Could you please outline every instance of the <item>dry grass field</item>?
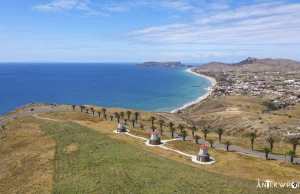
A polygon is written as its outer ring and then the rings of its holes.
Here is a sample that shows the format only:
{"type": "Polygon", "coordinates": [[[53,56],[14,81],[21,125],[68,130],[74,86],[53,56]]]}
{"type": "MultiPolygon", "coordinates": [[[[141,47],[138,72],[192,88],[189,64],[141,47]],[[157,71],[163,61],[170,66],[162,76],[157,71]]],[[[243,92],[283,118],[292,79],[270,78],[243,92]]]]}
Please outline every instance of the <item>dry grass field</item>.
{"type": "MultiPolygon", "coordinates": [[[[257,178],[266,179],[271,179],[275,181],[292,181],[300,178],[299,167],[276,161],[266,161],[262,159],[224,151],[216,149],[209,149],[210,155],[216,159],[217,163],[207,166],[195,164],[189,158],[176,153],[154,147],[149,147],[145,145],[143,140],[120,134],[112,133],[117,127],[117,123],[84,113],[70,111],[66,112],[43,113],[35,116],[28,116],[15,119],[8,123],[5,132],[5,138],[0,139],[0,163],[3,167],[0,172],[0,193],[8,192],[12,193],[33,191],[37,193],[72,193],[77,192],[96,193],[100,191],[105,192],[113,190],[117,193],[131,192],[135,193],[136,189],[147,192],[145,183],[157,185],[148,192],[179,193],[217,192],[222,193],[249,193],[254,191],[258,193],[269,193],[268,190],[255,190],[257,178]],[[119,176],[116,187],[112,187],[114,178],[119,176]],[[121,170],[123,166],[127,167],[126,172],[121,170]],[[154,175],[153,171],[159,173],[154,175]],[[55,147],[57,148],[55,157],[55,147]]],[[[179,140],[166,145],[194,155],[198,152],[200,145],[179,140]]],[[[131,133],[145,137],[150,137],[150,132],[128,126],[131,133]]],[[[282,193],[287,191],[273,189],[271,193],[282,193]]]]}
{"type": "MultiPolygon", "coordinates": [[[[269,193],[269,190],[255,189],[257,183],[209,172],[201,168],[195,168],[175,161],[129,144],[123,141],[111,138],[106,135],[74,123],[68,122],[52,122],[41,126],[45,132],[53,137],[57,144],[56,155],[54,186],[53,193],[155,193],[209,193],[213,192],[222,193],[248,193],[254,191],[258,193],[269,193]],[[71,153],[66,154],[65,150],[74,144],[80,148],[71,153]]],[[[274,189],[271,193],[283,192],[285,189],[274,189]]]]}
{"type": "MultiPolygon", "coordinates": [[[[258,137],[255,141],[255,149],[261,151],[264,147],[269,146],[265,139],[271,136],[278,138],[274,148],[274,153],[279,154],[284,154],[291,149],[291,145],[285,143],[286,138],[285,134],[289,131],[298,131],[297,126],[300,126],[300,107],[298,104],[294,110],[286,110],[274,111],[263,113],[264,107],[261,105],[264,100],[258,97],[236,96],[223,96],[225,97],[213,98],[209,98],[202,102],[194,105],[186,110],[181,116],[188,118],[201,128],[209,126],[211,127],[211,133],[207,136],[217,142],[217,135],[214,131],[221,127],[224,131],[223,140],[230,140],[234,145],[248,149],[250,149],[250,141],[247,137],[248,133],[253,132],[257,133],[258,137]]],[[[299,149],[296,154],[300,154],[299,149]]],[[[202,136],[201,132],[197,133],[202,136]]]]}
{"type": "Polygon", "coordinates": [[[40,130],[40,126],[47,122],[30,116],[26,116],[9,122],[6,126],[5,131],[5,138],[0,139],[0,193],[50,193],[53,185],[54,166],[55,142],[52,138],[40,130]]]}
{"type": "MultiPolygon", "coordinates": [[[[283,182],[286,181],[291,182],[300,179],[300,166],[282,162],[276,161],[269,161],[259,158],[241,154],[218,149],[209,147],[208,150],[211,157],[215,158],[217,162],[212,165],[207,165],[201,166],[201,168],[214,172],[232,176],[243,179],[256,180],[259,178],[262,180],[266,180],[268,179],[279,182],[283,182]]],[[[172,141],[167,144],[167,147],[173,148],[187,153],[195,155],[199,152],[200,146],[194,143],[189,142],[185,141],[172,141]]]]}

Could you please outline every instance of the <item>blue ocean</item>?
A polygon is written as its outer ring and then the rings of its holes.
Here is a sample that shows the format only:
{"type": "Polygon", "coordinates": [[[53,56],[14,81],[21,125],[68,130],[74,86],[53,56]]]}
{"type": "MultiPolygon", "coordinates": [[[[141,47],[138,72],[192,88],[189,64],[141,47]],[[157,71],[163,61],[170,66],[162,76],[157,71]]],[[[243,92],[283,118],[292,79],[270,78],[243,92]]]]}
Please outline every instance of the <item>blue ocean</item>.
{"type": "Polygon", "coordinates": [[[170,111],[177,109],[190,102],[194,101],[207,92],[207,87],[211,86],[211,82],[206,79],[187,72],[185,68],[144,67],[136,67],[134,63],[71,63],[16,63],[0,63],[0,115],[5,114],[17,107],[33,102],[45,102],[62,104],[89,105],[95,105],[107,107],[118,107],[151,111],[170,111]]]}

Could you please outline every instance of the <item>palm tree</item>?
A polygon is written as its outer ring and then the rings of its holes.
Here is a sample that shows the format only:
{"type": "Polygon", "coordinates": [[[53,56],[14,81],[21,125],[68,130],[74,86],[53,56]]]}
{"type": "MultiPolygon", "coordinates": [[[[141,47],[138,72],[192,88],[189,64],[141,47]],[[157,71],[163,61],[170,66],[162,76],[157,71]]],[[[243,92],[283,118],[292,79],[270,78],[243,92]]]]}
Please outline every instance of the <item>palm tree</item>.
{"type": "Polygon", "coordinates": [[[207,127],[204,128],[201,130],[204,135],[204,138],[206,141],[207,135],[210,131],[209,132],[209,128],[205,128],[207,127]]]}
{"type": "Polygon", "coordinates": [[[276,139],[272,136],[271,136],[266,139],[267,141],[270,145],[270,152],[272,153],[273,148],[274,144],[276,141],[276,139]]]}
{"type": "Polygon", "coordinates": [[[101,110],[105,116],[106,113],[106,108],[102,108],[101,110]]]}
{"type": "Polygon", "coordinates": [[[127,118],[129,121],[132,113],[131,111],[126,111],[127,118]]]}
{"type": "Polygon", "coordinates": [[[125,115],[125,113],[121,111],[120,114],[121,119],[123,120],[123,119],[125,115]]]}
{"type": "Polygon", "coordinates": [[[107,114],[104,113],[104,118],[107,119],[107,114]]]}
{"type": "Polygon", "coordinates": [[[187,137],[187,133],[184,129],[182,132],[183,141],[185,141],[186,135],[187,137]]]}
{"type": "Polygon", "coordinates": [[[264,149],[265,155],[265,159],[268,160],[270,158],[268,156],[271,150],[269,148],[265,147],[264,149]]]}
{"type": "Polygon", "coordinates": [[[229,151],[229,147],[231,144],[231,142],[229,141],[227,141],[225,142],[226,148],[227,153],[229,151]]]}
{"type": "Polygon", "coordinates": [[[163,129],[163,126],[165,122],[164,120],[160,119],[159,118],[158,123],[160,127],[160,131],[164,130],[163,129]]]}
{"type": "Polygon", "coordinates": [[[83,111],[86,107],[82,105],[80,107],[82,113],[83,111]]]}
{"type": "Polygon", "coordinates": [[[151,127],[151,128],[153,132],[155,131],[156,127],[154,126],[151,127]]]}
{"type": "Polygon", "coordinates": [[[251,148],[253,152],[254,143],[254,141],[257,137],[257,134],[253,132],[251,132],[248,136],[250,137],[251,143],[251,148]]]}
{"type": "Polygon", "coordinates": [[[113,115],[108,116],[110,117],[111,121],[113,121],[113,117],[114,119],[113,115]]]}
{"type": "Polygon", "coordinates": [[[72,105],[73,111],[75,111],[75,109],[76,105],[72,105]]]}
{"type": "Polygon", "coordinates": [[[208,142],[210,143],[211,149],[213,147],[213,143],[214,143],[212,139],[209,139],[208,142]]]}
{"type": "Polygon", "coordinates": [[[164,129],[162,127],[160,130],[161,135],[163,135],[164,129]]]}
{"type": "Polygon", "coordinates": [[[287,154],[290,156],[290,160],[291,164],[293,164],[293,160],[295,156],[296,158],[296,153],[294,151],[290,150],[287,154]]]}
{"type": "Polygon", "coordinates": [[[131,119],[132,125],[134,128],[136,120],[135,119],[131,119]]]}
{"type": "Polygon", "coordinates": [[[185,128],[185,126],[181,124],[180,123],[177,127],[180,131],[181,135],[182,133],[185,128]]]}
{"type": "Polygon", "coordinates": [[[296,137],[288,139],[288,141],[291,145],[292,143],[293,149],[292,151],[296,153],[296,149],[298,144],[299,144],[299,138],[294,138],[296,137]]]}
{"type": "Polygon", "coordinates": [[[97,112],[100,118],[101,114],[101,111],[97,111],[97,112]]]}
{"type": "Polygon", "coordinates": [[[95,111],[93,107],[90,108],[94,116],[95,111]]]}
{"type": "Polygon", "coordinates": [[[134,112],[135,120],[138,121],[138,117],[140,116],[140,113],[138,112],[134,112]]]}
{"type": "Polygon", "coordinates": [[[171,133],[172,139],[174,135],[174,133],[176,130],[174,127],[174,123],[173,122],[169,122],[168,126],[169,124],[169,129],[171,133]]]}
{"type": "Polygon", "coordinates": [[[88,108],[85,109],[87,114],[88,112],[89,114],[89,109],[88,108]]]}
{"type": "Polygon", "coordinates": [[[196,144],[198,144],[198,140],[200,139],[200,136],[196,135],[194,137],[196,144]]]}
{"type": "Polygon", "coordinates": [[[221,139],[223,132],[224,132],[222,128],[219,128],[217,131],[217,133],[219,137],[219,143],[221,143],[221,139]]]}
{"type": "Polygon", "coordinates": [[[168,125],[170,128],[173,128],[175,124],[173,122],[169,122],[168,125]]]}
{"type": "Polygon", "coordinates": [[[120,117],[119,113],[115,112],[114,113],[114,114],[118,121],[119,124],[120,121],[120,117]]]}
{"type": "Polygon", "coordinates": [[[157,119],[153,116],[150,117],[151,123],[152,128],[154,125],[154,121],[157,119]]]}
{"type": "Polygon", "coordinates": [[[118,119],[118,124],[120,121],[120,114],[116,112],[114,114],[117,119],[118,119]]]}
{"type": "Polygon", "coordinates": [[[198,129],[196,126],[191,126],[193,127],[190,127],[191,132],[192,130],[192,136],[194,137],[195,132],[199,130],[198,129]]]}

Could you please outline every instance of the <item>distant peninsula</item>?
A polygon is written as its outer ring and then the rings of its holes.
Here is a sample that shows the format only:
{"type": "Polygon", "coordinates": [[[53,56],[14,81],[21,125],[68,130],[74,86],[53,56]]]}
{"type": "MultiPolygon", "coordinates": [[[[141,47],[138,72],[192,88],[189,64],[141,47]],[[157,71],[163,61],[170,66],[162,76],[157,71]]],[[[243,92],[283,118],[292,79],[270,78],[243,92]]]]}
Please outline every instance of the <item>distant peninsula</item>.
{"type": "Polygon", "coordinates": [[[136,64],[136,66],[154,67],[194,67],[191,65],[185,65],[180,62],[145,62],[141,64],[136,64]]]}

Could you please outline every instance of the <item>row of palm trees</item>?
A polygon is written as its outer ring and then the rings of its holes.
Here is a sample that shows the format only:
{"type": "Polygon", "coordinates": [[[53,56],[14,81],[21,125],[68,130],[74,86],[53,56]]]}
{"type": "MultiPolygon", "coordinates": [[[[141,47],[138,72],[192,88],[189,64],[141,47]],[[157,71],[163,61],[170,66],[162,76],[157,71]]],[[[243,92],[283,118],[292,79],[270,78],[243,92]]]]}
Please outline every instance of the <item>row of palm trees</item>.
{"type": "MultiPolygon", "coordinates": [[[[200,138],[200,136],[194,133],[200,129],[195,126],[187,126],[179,123],[177,128],[173,122],[166,123],[163,119],[156,120],[158,119],[152,115],[149,120],[151,123],[151,128],[153,132],[156,130],[155,123],[159,124],[159,130],[162,136],[164,132],[163,126],[167,126],[171,133],[171,137],[174,138],[174,134],[178,128],[184,141],[189,133],[185,130],[188,129],[192,132],[192,135],[197,145],[200,138]]],[[[112,122],[115,117],[119,123],[121,118],[126,124],[127,120],[131,122],[133,127],[134,127],[141,115],[139,112],[133,112],[129,111],[123,112],[124,111],[118,112],[114,112],[114,114],[108,116],[112,122]]],[[[291,138],[286,141],[292,145],[292,149],[287,153],[290,157],[291,164],[293,160],[296,155],[296,150],[297,146],[300,142],[299,138],[291,138]]],[[[265,140],[268,142],[269,146],[264,148],[265,157],[268,161],[269,154],[273,152],[274,144],[278,141],[272,135],[265,140]]],[[[204,137],[204,140],[209,142],[212,148],[214,141],[211,139],[207,139],[208,134],[213,131],[209,125],[208,127],[204,127],[201,131],[204,137]]],[[[250,139],[251,147],[252,152],[254,149],[254,145],[255,139],[259,136],[254,132],[252,132],[247,135],[250,139]]],[[[86,113],[92,112],[93,116],[95,114],[96,110],[92,107],[89,109],[83,105],[78,107],[80,107],[81,112],[86,111],[86,113]]],[[[215,131],[217,134],[219,143],[222,143],[222,136],[224,133],[224,129],[220,128],[215,131]]],[[[101,111],[97,111],[99,118],[102,114],[105,119],[107,119],[106,109],[102,107],[101,111]]],[[[233,144],[230,140],[223,143],[226,147],[226,150],[229,151],[229,147],[233,144]]],[[[143,129],[144,125],[140,123],[140,128],[143,129]]],[[[77,105],[72,105],[74,111],[77,105]]]]}

